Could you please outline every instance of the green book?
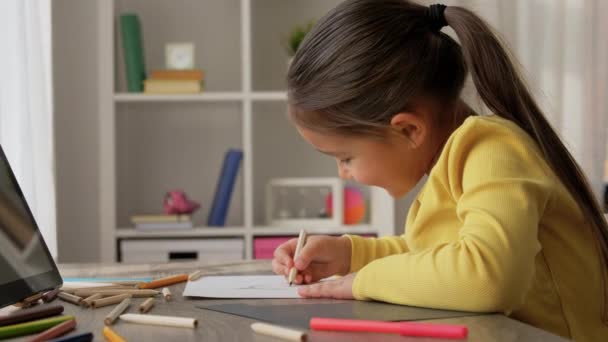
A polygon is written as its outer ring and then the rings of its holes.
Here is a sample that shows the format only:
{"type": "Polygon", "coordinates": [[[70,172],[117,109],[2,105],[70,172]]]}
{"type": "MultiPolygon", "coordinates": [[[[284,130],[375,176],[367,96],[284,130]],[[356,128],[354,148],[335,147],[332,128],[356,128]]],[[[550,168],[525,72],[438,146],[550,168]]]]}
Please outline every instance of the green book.
{"type": "Polygon", "coordinates": [[[72,319],[76,317],[69,315],[59,316],[38,320],[0,327],[0,339],[2,339],[20,336],[32,334],[40,332],[59,324],[72,319]]]}
{"type": "Polygon", "coordinates": [[[143,92],[143,82],[146,77],[142,39],[140,22],[138,16],[134,14],[125,14],[120,16],[120,22],[122,37],[125,67],[127,83],[129,92],[143,92]]]}

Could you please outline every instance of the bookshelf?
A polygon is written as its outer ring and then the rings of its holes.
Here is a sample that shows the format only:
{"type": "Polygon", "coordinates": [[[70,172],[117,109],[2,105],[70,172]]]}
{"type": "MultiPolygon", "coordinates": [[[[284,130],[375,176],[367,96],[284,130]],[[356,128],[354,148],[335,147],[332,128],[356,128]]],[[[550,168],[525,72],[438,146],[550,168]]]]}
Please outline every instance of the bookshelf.
{"type": "MultiPolygon", "coordinates": [[[[267,226],[264,217],[265,184],[273,177],[336,177],[337,173],[334,161],[317,153],[298,137],[285,117],[287,97],[284,82],[287,58],[280,40],[293,26],[321,16],[340,1],[313,0],[183,0],[175,2],[160,0],[115,0],[98,2],[99,28],[99,104],[101,112],[99,127],[100,171],[100,249],[103,262],[116,262],[122,241],[152,240],[195,239],[234,238],[244,241],[243,259],[253,259],[253,241],[259,237],[282,236],[297,236],[298,229],[267,226]],[[164,67],[164,43],[179,41],[193,41],[196,47],[196,67],[205,70],[205,91],[199,94],[155,95],[126,92],[125,78],[117,16],[126,12],[135,12],[140,16],[147,71],[164,67]],[[128,219],[131,214],[160,213],[162,194],[172,188],[181,188],[203,205],[194,217],[195,228],[186,230],[140,231],[133,228],[128,219]],[[231,202],[226,227],[205,227],[224,152],[230,147],[243,149],[244,156],[231,202]]],[[[383,189],[363,187],[368,199],[368,219],[361,224],[319,229],[307,228],[311,234],[359,234],[384,236],[395,234],[394,201],[383,189]]]]}

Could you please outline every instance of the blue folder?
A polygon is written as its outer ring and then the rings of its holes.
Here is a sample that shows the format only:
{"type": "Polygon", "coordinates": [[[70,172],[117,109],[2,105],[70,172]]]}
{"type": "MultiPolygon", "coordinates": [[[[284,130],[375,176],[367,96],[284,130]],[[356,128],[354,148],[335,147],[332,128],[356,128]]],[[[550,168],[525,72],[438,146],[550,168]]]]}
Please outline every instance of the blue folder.
{"type": "Polygon", "coordinates": [[[232,194],[238,173],[239,167],[244,154],[241,150],[231,149],[226,152],[218,183],[216,187],[215,194],[211,209],[208,217],[207,226],[224,226],[226,219],[232,194]]]}

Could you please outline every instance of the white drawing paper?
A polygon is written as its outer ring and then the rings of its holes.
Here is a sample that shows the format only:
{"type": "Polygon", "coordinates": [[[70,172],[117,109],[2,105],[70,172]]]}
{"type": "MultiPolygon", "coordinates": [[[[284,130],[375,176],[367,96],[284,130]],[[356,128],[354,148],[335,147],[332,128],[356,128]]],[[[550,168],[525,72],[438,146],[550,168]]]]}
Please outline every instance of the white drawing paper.
{"type": "Polygon", "coordinates": [[[195,281],[188,281],[182,296],[214,298],[300,298],[297,292],[298,286],[294,285],[290,287],[285,277],[278,275],[258,275],[254,276],[205,276],[195,281]]]}

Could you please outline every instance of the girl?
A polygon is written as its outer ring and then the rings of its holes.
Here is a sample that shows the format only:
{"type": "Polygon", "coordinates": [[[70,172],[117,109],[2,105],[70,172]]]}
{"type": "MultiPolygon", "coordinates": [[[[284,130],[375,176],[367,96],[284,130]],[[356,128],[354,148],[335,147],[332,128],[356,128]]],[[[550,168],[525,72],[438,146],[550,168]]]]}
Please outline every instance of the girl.
{"type": "Polygon", "coordinates": [[[310,284],[334,274],[345,275],[339,279],[300,287],[299,294],[305,297],[353,298],[425,307],[483,312],[498,312],[577,341],[599,341],[608,338],[608,289],[607,284],[608,226],[581,171],[540,110],[501,44],[484,21],[465,8],[434,5],[427,8],[406,0],[348,0],[327,14],[306,38],[294,58],[288,74],[289,114],[301,136],[316,149],[337,159],[340,177],[384,188],[394,197],[404,196],[425,174],[429,176],[408,214],[404,236],[378,238],[311,236],[294,263],[295,239],[280,246],[275,252],[273,270],[286,276],[293,265],[299,270],[296,282],[310,284]],[[478,116],[459,98],[468,72],[480,96],[494,115],[478,116]],[[459,43],[440,31],[446,24],[456,32],[459,43]]]}

